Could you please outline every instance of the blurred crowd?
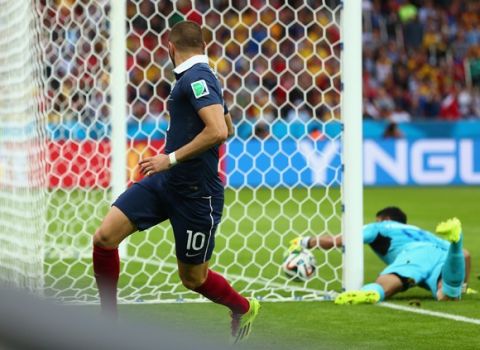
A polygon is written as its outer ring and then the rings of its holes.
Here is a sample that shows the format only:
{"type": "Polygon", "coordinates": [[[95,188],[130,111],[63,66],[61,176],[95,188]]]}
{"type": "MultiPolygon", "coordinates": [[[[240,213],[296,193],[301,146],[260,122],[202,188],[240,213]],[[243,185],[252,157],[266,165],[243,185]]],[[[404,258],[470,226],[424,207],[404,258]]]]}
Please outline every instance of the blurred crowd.
{"type": "Polygon", "coordinates": [[[340,94],[339,60],[340,48],[338,18],[340,12],[339,1],[307,0],[292,0],[287,3],[281,0],[255,0],[251,1],[235,0],[213,0],[213,8],[208,1],[197,1],[193,7],[191,1],[179,1],[174,5],[168,1],[156,3],[145,1],[138,3],[132,1],[128,2],[128,15],[132,30],[128,37],[128,66],[131,84],[128,91],[129,101],[132,105],[132,115],[139,119],[150,108],[156,114],[161,113],[173,79],[167,49],[167,34],[164,28],[182,19],[189,19],[205,26],[204,32],[209,57],[223,84],[227,103],[231,110],[234,121],[248,120],[259,127],[258,133],[262,132],[261,128],[276,119],[309,121],[313,116],[324,119],[339,117],[340,94]]]}
{"type": "MultiPolygon", "coordinates": [[[[166,118],[166,100],[174,79],[167,51],[167,33],[170,26],[185,18],[204,25],[208,53],[225,89],[225,98],[237,123],[246,120],[255,126],[257,135],[268,135],[268,124],[277,119],[304,122],[340,118],[340,0],[245,0],[179,1],[127,0],[128,31],[127,39],[128,101],[129,121],[166,118]]],[[[363,0],[363,49],[364,117],[397,122],[421,118],[446,119],[474,118],[480,116],[480,2],[452,0],[363,0]]],[[[46,30],[44,44],[47,63],[47,88],[52,104],[51,121],[80,121],[85,124],[107,119],[109,114],[109,0],[39,0],[37,10],[42,14],[43,26],[46,30]]]]}
{"type": "Polygon", "coordinates": [[[480,117],[480,1],[440,0],[363,0],[364,23],[363,48],[364,117],[369,118],[387,120],[395,122],[403,122],[421,118],[454,120],[480,117]]]}
{"type": "Polygon", "coordinates": [[[40,0],[35,2],[36,10],[40,15],[41,21],[40,26],[42,30],[39,36],[43,50],[44,59],[46,64],[45,70],[46,80],[45,86],[50,108],[49,121],[55,124],[77,122],[89,125],[97,121],[106,121],[109,116],[109,91],[110,80],[109,71],[110,67],[108,51],[109,47],[109,24],[107,20],[109,11],[108,0],[98,0],[94,1],[86,0],[40,0]]]}
{"type": "MultiPolygon", "coordinates": [[[[167,50],[168,28],[180,20],[189,19],[203,25],[208,54],[225,89],[225,97],[235,122],[247,120],[256,125],[260,135],[274,119],[282,118],[288,121],[307,121],[313,118],[328,119],[340,117],[340,65],[339,0],[292,0],[287,2],[280,0],[237,0],[187,1],[128,0],[127,5],[128,26],[127,30],[128,112],[130,121],[148,120],[166,117],[166,101],[174,78],[167,50]]],[[[109,1],[75,0],[40,0],[37,5],[46,29],[44,46],[47,63],[47,86],[52,108],[50,121],[79,121],[86,124],[108,119],[109,87],[109,1]]]]}

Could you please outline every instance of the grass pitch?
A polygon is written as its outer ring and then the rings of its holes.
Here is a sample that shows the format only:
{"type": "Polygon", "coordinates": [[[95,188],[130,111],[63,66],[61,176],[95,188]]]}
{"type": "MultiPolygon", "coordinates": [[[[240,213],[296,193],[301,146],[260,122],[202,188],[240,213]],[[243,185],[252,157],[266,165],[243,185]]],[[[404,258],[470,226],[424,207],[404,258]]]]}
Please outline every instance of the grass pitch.
{"type": "MultiPolygon", "coordinates": [[[[436,347],[442,349],[478,349],[480,342],[480,325],[369,305],[351,306],[336,306],[331,302],[288,302],[270,303],[264,302],[249,342],[239,347],[246,349],[428,349],[436,347]]],[[[329,193],[334,202],[321,201],[323,190],[309,192],[294,190],[275,190],[274,201],[267,202],[264,190],[226,193],[233,206],[232,213],[238,217],[224,219],[222,232],[248,232],[248,236],[233,242],[233,247],[249,246],[251,251],[236,256],[238,273],[254,258],[261,262],[265,254],[271,254],[273,261],[270,274],[275,275],[288,240],[299,234],[308,234],[315,230],[336,231],[339,221],[331,220],[325,224],[318,212],[328,217],[338,209],[338,191],[329,193]],[[263,234],[272,229],[271,224],[274,230],[285,232],[283,242],[277,238],[267,239],[263,234]],[[263,220],[261,215],[278,215],[278,220],[263,220]],[[265,204],[261,207],[250,203],[252,196],[265,204]],[[270,245],[263,255],[261,246],[266,244],[270,245]],[[290,195],[296,200],[288,202],[290,195]]],[[[464,244],[472,253],[471,287],[480,290],[478,258],[480,254],[480,231],[478,223],[480,187],[412,187],[408,188],[366,188],[364,194],[364,222],[375,220],[375,213],[387,205],[398,205],[406,211],[410,223],[432,231],[438,222],[452,216],[458,216],[462,221],[465,235],[464,244]]],[[[210,303],[139,304],[120,306],[120,318],[126,320],[139,318],[151,325],[166,325],[187,334],[190,329],[226,344],[228,340],[229,324],[228,311],[223,307],[210,303]]],[[[58,212],[52,212],[51,232],[81,231],[86,226],[91,233],[109,206],[101,193],[93,191],[86,193],[76,191],[59,195],[52,200],[57,202],[58,212]],[[82,218],[77,222],[68,219],[73,216],[82,218]],[[79,210],[81,202],[87,206],[86,210],[79,210]]],[[[73,294],[77,297],[86,294],[90,298],[96,298],[90,263],[84,259],[72,258],[50,266],[48,285],[60,289],[74,286],[73,294]]],[[[429,293],[418,287],[394,297],[390,302],[402,306],[409,306],[412,300],[420,303],[419,309],[472,318],[480,321],[479,295],[468,295],[460,302],[434,302],[429,293]]],[[[144,233],[137,233],[132,239],[138,256],[148,257],[152,254],[170,254],[174,263],[174,252],[169,244],[152,245],[159,237],[154,229],[146,238],[144,233]]],[[[122,276],[121,285],[133,278],[135,286],[144,286],[144,293],[159,293],[154,288],[168,277],[160,271],[149,278],[146,274],[135,271],[138,267],[132,265],[127,273],[122,276]]],[[[373,281],[384,265],[366,246],[365,251],[365,282],[373,281]]],[[[172,268],[170,289],[181,293],[186,291],[178,283],[172,268]]],[[[85,245],[85,254],[90,254],[89,237],[73,237],[78,245],[85,245]]],[[[323,288],[323,281],[309,281],[309,287],[323,288]]],[[[324,253],[316,251],[317,260],[322,261],[324,253]]],[[[320,276],[331,273],[328,269],[320,269],[320,276]]],[[[58,234],[57,246],[66,238],[58,234]]],[[[49,258],[55,261],[57,252],[52,251],[49,258]]],[[[219,239],[216,250],[226,243],[219,239]]],[[[219,266],[231,263],[218,261],[219,266]]],[[[235,253],[232,249],[232,260],[235,253]]]]}
{"type": "MultiPolygon", "coordinates": [[[[282,303],[264,303],[250,340],[239,348],[248,349],[431,349],[436,347],[442,349],[478,349],[480,342],[479,325],[369,305],[351,306],[336,306],[331,302],[286,302],[282,303]]],[[[480,187],[420,188],[369,188],[365,190],[364,201],[365,222],[372,221],[377,210],[385,206],[394,204],[403,208],[409,216],[409,222],[432,231],[440,220],[456,215],[462,220],[465,237],[465,247],[471,251],[472,259],[471,288],[480,289],[478,258],[480,254],[480,231],[478,221],[480,187]]],[[[124,305],[120,307],[121,318],[139,318],[151,324],[168,320],[169,325],[178,330],[194,328],[197,332],[218,338],[226,342],[228,338],[228,323],[227,312],[223,307],[210,303],[197,304],[124,305]]],[[[431,300],[430,293],[419,288],[415,288],[392,299],[392,303],[408,307],[413,299],[420,301],[420,309],[480,319],[479,295],[465,295],[462,301],[441,303],[431,300]]],[[[365,247],[365,282],[372,281],[383,268],[381,261],[370,251],[369,247],[365,247]]]]}
{"type": "MultiPolygon", "coordinates": [[[[211,260],[211,266],[230,280],[236,289],[244,291],[245,295],[254,295],[258,298],[311,298],[323,291],[341,290],[341,253],[339,249],[317,254],[317,276],[305,283],[293,283],[280,270],[289,241],[301,234],[317,232],[339,233],[341,220],[340,191],[336,189],[310,188],[288,188],[270,189],[264,188],[259,190],[243,189],[238,191],[226,190],[226,206],[223,220],[215,240],[215,252],[211,260]]],[[[91,270],[91,236],[109,208],[106,192],[101,190],[83,191],[78,190],[66,191],[59,190],[51,193],[46,261],[47,275],[46,281],[47,295],[70,300],[97,301],[97,293],[91,270]]],[[[147,302],[198,298],[197,294],[187,291],[178,281],[172,229],[167,221],[150,230],[136,233],[121,244],[125,250],[122,254],[122,272],[119,283],[119,298],[129,302],[147,302]]]]}

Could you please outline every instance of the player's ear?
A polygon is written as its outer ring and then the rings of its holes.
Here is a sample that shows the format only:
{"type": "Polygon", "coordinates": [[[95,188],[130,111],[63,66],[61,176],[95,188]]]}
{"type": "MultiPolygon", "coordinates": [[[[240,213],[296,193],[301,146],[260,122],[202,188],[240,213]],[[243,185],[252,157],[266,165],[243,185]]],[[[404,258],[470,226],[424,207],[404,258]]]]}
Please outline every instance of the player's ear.
{"type": "Polygon", "coordinates": [[[204,54],[206,51],[206,43],[207,42],[203,41],[203,50],[204,54]]]}
{"type": "Polygon", "coordinates": [[[168,45],[168,53],[172,62],[172,63],[174,67],[176,66],[174,56],[175,58],[175,46],[169,40],[168,45]]]}

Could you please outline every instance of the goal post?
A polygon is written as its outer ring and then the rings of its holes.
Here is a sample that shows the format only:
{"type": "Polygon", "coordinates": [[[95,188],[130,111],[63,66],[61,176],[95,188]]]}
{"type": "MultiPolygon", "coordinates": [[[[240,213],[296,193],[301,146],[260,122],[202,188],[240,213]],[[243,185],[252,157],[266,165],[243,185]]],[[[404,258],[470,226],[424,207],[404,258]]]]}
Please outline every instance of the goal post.
{"type": "MultiPolygon", "coordinates": [[[[37,57],[36,68],[43,73],[41,81],[48,103],[45,111],[35,114],[36,125],[46,125],[45,129],[35,131],[36,142],[43,147],[42,160],[47,170],[41,198],[29,192],[27,198],[34,204],[43,201],[36,214],[45,230],[36,237],[42,257],[36,268],[41,269],[45,295],[69,302],[99,302],[91,262],[92,236],[115,198],[131,183],[140,179],[137,164],[140,159],[162,151],[169,122],[166,102],[174,80],[167,47],[168,29],[179,20],[187,19],[202,24],[211,66],[216,70],[235,124],[235,135],[221,147],[220,172],[226,188],[223,218],[216,235],[216,247],[211,262],[212,268],[225,276],[240,293],[269,301],[330,299],[335,291],[358,288],[363,280],[361,141],[361,54],[360,1],[347,1],[343,6],[339,0],[173,1],[102,0],[62,1],[31,0],[20,2],[33,6],[39,23],[33,34],[41,37],[42,58],[37,57]],[[300,282],[286,276],[281,268],[290,240],[300,236],[323,234],[334,236],[343,232],[345,236],[345,250],[314,251],[318,266],[312,279],[300,282]]],[[[167,222],[152,229],[134,234],[121,247],[122,264],[119,285],[120,303],[199,301],[199,296],[183,288],[178,278],[172,232],[167,222]]],[[[8,216],[0,216],[0,226],[8,235],[11,227],[8,216]]],[[[28,106],[26,100],[15,96],[15,104],[28,106]]],[[[8,202],[0,202],[0,213],[7,212],[8,202]]],[[[0,65],[0,87],[6,82],[0,65]]],[[[0,103],[0,118],[4,118],[5,107],[0,103]]],[[[0,39],[6,33],[0,21],[0,39]]],[[[0,44],[16,45],[7,39],[0,44]]],[[[0,49],[0,60],[7,56],[0,49]]]]}
{"type": "Polygon", "coordinates": [[[126,0],[116,0],[111,3],[111,12],[110,16],[111,36],[110,40],[111,74],[110,88],[111,92],[111,119],[112,133],[111,137],[112,151],[111,180],[112,198],[118,197],[127,187],[127,145],[126,141],[127,129],[126,125],[127,121],[127,103],[126,88],[127,84],[126,74],[126,0]]]}
{"type": "MultiPolygon", "coordinates": [[[[111,124],[112,128],[111,141],[112,150],[111,177],[111,183],[112,201],[127,189],[127,145],[126,141],[127,129],[127,105],[126,84],[127,80],[126,63],[126,0],[116,0],[111,3],[110,23],[111,27],[110,49],[111,65],[111,78],[110,82],[111,98],[111,124]]],[[[128,252],[127,247],[128,237],[120,244],[119,251],[120,257],[125,258],[128,252]]]]}
{"type": "Polygon", "coordinates": [[[343,226],[344,244],[343,287],[347,290],[359,289],[363,284],[364,273],[363,268],[363,237],[362,233],[363,219],[363,174],[362,107],[362,0],[357,0],[344,1],[341,26],[343,42],[342,73],[343,92],[342,97],[342,115],[344,128],[343,133],[343,159],[344,167],[343,190],[343,226]]]}

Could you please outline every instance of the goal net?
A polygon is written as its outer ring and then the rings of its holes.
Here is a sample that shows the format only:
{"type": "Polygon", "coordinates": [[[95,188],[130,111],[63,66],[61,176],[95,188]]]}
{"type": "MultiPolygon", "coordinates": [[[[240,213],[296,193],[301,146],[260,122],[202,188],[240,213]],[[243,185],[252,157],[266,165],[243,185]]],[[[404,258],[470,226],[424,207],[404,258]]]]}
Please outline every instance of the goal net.
{"type": "MultiPolygon", "coordinates": [[[[68,301],[90,302],[98,300],[92,269],[91,238],[113,200],[111,162],[114,143],[126,145],[125,163],[129,184],[140,179],[137,164],[142,157],[151,156],[162,150],[169,118],[166,103],[174,79],[167,49],[167,31],[176,22],[187,19],[202,24],[209,58],[224,88],[224,96],[234,121],[236,133],[222,148],[220,170],[226,186],[225,211],[216,238],[216,244],[211,267],[226,276],[235,288],[245,294],[268,300],[323,298],[342,286],[342,253],[337,249],[315,252],[317,267],[314,277],[306,282],[293,281],[280,270],[290,240],[298,236],[340,233],[342,224],[341,85],[340,1],[331,0],[283,1],[277,0],[143,1],[129,0],[124,10],[126,63],[125,133],[120,140],[111,138],[116,126],[111,112],[112,88],[112,2],[105,0],[49,0],[25,1],[0,0],[0,190],[0,268],[11,276],[9,268],[25,270],[26,278],[36,278],[35,286],[43,284],[45,295],[68,301]],[[42,115],[38,99],[31,99],[43,81],[48,99],[47,110],[42,115]],[[42,81],[27,78],[30,70],[38,70],[41,63],[42,81]],[[32,28],[30,8],[35,12],[40,26],[32,28]],[[39,60],[35,52],[35,43],[40,43],[43,57],[39,60]],[[32,42],[25,41],[20,29],[28,31],[32,42]],[[25,132],[20,136],[14,132],[19,126],[25,132]],[[11,171],[21,166],[21,172],[11,171]]],[[[182,287],[177,274],[173,236],[168,222],[147,231],[136,233],[122,243],[119,297],[122,302],[155,302],[198,299],[197,295],[182,287]]]]}
{"type": "Polygon", "coordinates": [[[2,0],[0,4],[0,284],[6,286],[20,287],[39,292],[43,291],[43,266],[44,260],[43,247],[45,227],[46,199],[45,145],[44,116],[42,112],[44,106],[40,49],[38,45],[38,37],[39,31],[33,10],[27,2],[2,0]]]}

